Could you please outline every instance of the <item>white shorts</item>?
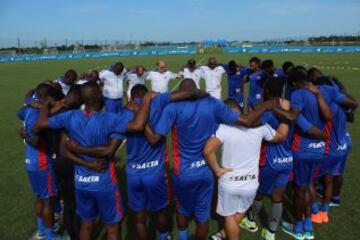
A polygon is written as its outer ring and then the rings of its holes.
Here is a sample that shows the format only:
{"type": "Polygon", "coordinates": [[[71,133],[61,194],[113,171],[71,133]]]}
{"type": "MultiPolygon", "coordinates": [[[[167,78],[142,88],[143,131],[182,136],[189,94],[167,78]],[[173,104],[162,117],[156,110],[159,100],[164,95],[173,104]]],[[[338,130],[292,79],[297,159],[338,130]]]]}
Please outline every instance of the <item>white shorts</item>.
{"type": "Polygon", "coordinates": [[[222,216],[229,216],[233,215],[237,213],[245,213],[249,209],[253,202],[255,198],[257,191],[257,187],[255,188],[246,189],[242,186],[240,187],[227,184],[223,184],[219,183],[218,192],[217,213],[222,216]]]}

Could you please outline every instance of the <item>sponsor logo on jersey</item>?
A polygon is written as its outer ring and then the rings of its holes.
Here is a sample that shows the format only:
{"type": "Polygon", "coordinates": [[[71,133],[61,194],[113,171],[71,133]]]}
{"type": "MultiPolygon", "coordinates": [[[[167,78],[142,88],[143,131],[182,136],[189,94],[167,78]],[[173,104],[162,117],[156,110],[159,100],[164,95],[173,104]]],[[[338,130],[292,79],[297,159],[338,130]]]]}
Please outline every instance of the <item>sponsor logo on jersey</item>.
{"type": "Polygon", "coordinates": [[[191,163],[190,169],[191,168],[198,168],[204,165],[206,165],[205,161],[203,160],[199,161],[198,161],[191,163]]]}
{"type": "Polygon", "coordinates": [[[140,170],[154,167],[159,166],[159,161],[157,160],[153,161],[152,161],[140,164],[134,164],[130,166],[134,169],[140,170]]]}
{"type": "Polygon", "coordinates": [[[337,151],[342,151],[347,150],[348,146],[347,148],[347,143],[342,144],[344,145],[338,145],[337,147],[337,151]]]}
{"type": "Polygon", "coordinates": [[[325,143],[326,142],[322,141],[318,143],[310,143],[308,146],[308,148],[315,149],[321,148],[325,147],[325,143]]]}
{"type": "Polygon", "coordinates": [[[100,181],[100,177],[98,176],[82,176],[76,175],[76,181],[85,183],[89,183],[98,182],[100,181]]]}
{"type": "Polygon", "coordinates": [[[256,175],[254,174],[248,174],[246,175],[235,176],[231,176],[228,178],[232,181],[236,181],[237,182],[242,181],[246,181],[255,180],[256,179],[256,175]]]}
{"type": "Polygon", "coordinates": [[[293,157],[286,157],[284,158],[277,158],[273,159],[273,163],[276,164],[283,164],[292,163],[293,161],[293,157]]]}

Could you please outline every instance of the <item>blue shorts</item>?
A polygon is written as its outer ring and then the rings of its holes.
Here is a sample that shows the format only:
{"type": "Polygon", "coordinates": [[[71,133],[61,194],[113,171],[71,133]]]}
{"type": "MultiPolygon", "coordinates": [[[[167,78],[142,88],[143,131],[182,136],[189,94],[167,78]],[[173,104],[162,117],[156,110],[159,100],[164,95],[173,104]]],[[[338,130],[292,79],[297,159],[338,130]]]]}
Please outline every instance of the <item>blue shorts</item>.
{"type": "Polygon", "coordinates": [[[260,168],[259,175],[259,185],[258,192],[268,195],[271,195],[274,189],[277,188],[286,188],[288,182],[291,169],[287,170],[276,170],[267,165],[265,166],[260,168]]]}
{"type": "Polygon", "coordinates": [[[345,154],[347,155],[336,157],[337,156],[331,157],[330,157],[325,161],[321,164],[319,177],[320,176],[324,176],[322,175],[328,174],[332,176],[339,176],[343,175],[344,171],[345,162],[347,158],[348,154],[345,154]]]}
{"type": "Polygon", "coordinates": [[[173,184],[175,195],[175,199],[177,211],[182,215],[184,215],[190,218],[193,217],[199,222],[205,222],[210,220],[210,214],[211,204],[214,187],[213,176],[210,172],[203,175],[195,176],[173,176],[173,184]]]}
{"type": "Polygon", "coordinates": [[[76,189],[75,190],[77,213],[82,220],[93,221],[100,215],[101,221],[105,224],[110,224],[119,222],[123,217],[123,209],[121,196],[119,186],[115,185],[112,190],[96,191],[91,191],[76,189]]]}
{"type": "Polygon", "coordinates": [[[36,171],[27,171],[28,176],[29,178],[30,184],[34,193],[38,198],[43,199],[47,199],[52,197],[57,196],[57,189],[56,178],[54,173],[53,170],[38,170],[36,171]]]}
{"type": "Polygon", "coordinates": [[[143,175],[127,174],[127,188],[128,204],[131,210],[137,212],[145,210],[148,210],[152,212],[156,212],[168,206],[170,202],[170,190],[168,178],[166,173],[161,173],[157,174],[147,175],[143,175]]]}
{"type": "Polygon", "coordinates": [[[105,110],[108,112],[116,113],[120,113],[122,110],[123,108],[122,101],[121,97],[120,99],[112,99],[104,97],[105,110]]]}
{"type": "Polygon", "coordinates": [[[309,186],[313,179],[314,179],[314,175],[316,168],[319,164],[319,162],[311,160],[312,159],[304,159],[300,157],[294,155],[294,168],[295,180],[295,184],[300,187],[307,186],[309,186]]]}

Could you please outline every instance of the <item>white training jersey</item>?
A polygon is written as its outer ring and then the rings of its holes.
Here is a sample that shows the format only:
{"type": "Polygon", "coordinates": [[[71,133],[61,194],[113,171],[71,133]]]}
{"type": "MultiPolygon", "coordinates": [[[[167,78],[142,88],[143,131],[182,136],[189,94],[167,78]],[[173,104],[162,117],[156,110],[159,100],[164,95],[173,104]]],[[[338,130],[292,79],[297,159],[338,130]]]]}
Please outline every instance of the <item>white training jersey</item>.
{"type": "Polygon", "coordinates": [[[270,141],[275,137],[276,132],[270,125],[266,124],[260,127],[254,128],[247,128],[236,126],[230,126],[221,124],[216,132],[216,137],[222,142],[222,161],[221,166],[225,168],[230,168],[233,170],[225,174],[219,179],[219,183],[224,184],[228,184],[240,188],[253,189],[254,187],[258,187],[259,162],[262,140],[270,141]]]}
{"type": "Polygon", "coordinates": [[[63,77],[61,77],[53,81],[55,82],[59,84],[60,84],[60,85],[62,89],[63,94],[66,96],[69,91],[71,87],[71,86],[66,84],[64,81],[63,77]]]}
{"type": "Polygon", "coordinates": [[[188,68],[185,67],[183,70],[182,74],[184,79],[186,78],[190,78],[191,79],[195,82],[198,89],[200,89],[200,79],[203,78],[203,71],[199,68],[197,68],[192,71],[188,68]]]}
{"type": "Polygon", "coordinates": [[[99,73],[99,78],[102,83],[103,81],[103,96],[107,98],[114,99],[119,99],[123,97],[123,82],[125,77],[126,71],[125,67],[124,70],[119,74],[121,75],[116,75],[111,69],[107,69],[103,70],[99,73]]]}
{"type": "Polygon", "coordinates": [[[151,82],[151,86],[153,91],[161,93],[168,92],[168,85],[169,81],[176,79],[177,76],[178,75],[172,72],[168,71],[161,73],[157,71],[150,71],[146,77],[145,80],[147,80],[151,82]]]}
{"type": "Polygon", "coordinates": [[[129,83],[128,84],[127,95],[129,99],[131,96],[131,90],[135,85],[140,84],[144,85],[145,83],[145,78],[147,74],[147,73],[143,72],[145,73],[141,76],[139,76],[135,73],[131,73],[127,75],[126,74],[125,81],[129,83]]]}
{"type": "Polygon", "coordinates": [[[222,84],[221,86],[222,75],[226,72],[224,68],[222,66],[218,66],[213,69],[211,69],[207,66],[203,66],[200,68],[203,72],[202,78],[205,80],[206,92],[207,92],[212,96],[216,98],[221,99],[221,90],[222,84]]]}

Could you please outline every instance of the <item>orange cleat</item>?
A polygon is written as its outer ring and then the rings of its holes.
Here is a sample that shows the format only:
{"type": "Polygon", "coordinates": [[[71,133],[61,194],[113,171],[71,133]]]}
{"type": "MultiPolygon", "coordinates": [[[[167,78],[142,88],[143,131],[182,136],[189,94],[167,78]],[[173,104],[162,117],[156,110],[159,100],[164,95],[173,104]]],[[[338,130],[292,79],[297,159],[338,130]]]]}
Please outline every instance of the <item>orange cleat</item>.
{"type": "Polygon", "coordinates": [[[323,223],[323,220],[321,212],[316,213],[318,214],[311,214],[311,221],[314,223],[320,224],[323,223]]]}
{"type": "Polygon", "coordinates": [[[328,213],[327,211],[320,211],[319,213],[321,214],[322,222],[324,223],[328,223],[329,222],[329,218],[328,213]]]}

